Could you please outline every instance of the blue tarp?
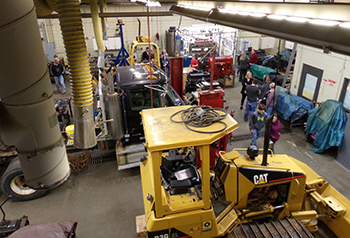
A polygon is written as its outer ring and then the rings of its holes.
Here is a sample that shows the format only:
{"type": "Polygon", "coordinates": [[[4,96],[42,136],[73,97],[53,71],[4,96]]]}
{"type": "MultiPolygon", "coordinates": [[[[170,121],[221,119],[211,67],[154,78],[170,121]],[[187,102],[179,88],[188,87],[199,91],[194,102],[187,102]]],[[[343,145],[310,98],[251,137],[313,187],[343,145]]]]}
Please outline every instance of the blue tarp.
{"type": "Polygon", "coordinates": [[[250,66],[250,71],[252,72],[253,76],[262,80],[263,80],[264,75],[276,74],[276,71],[270,68],[259,65],[254,64],[250,66]]]}
{"type": "Polygon", "coordinates": [[[315,139],[313,143],[314,148],[310,150],[316,153],[322,153],[327,149],[333,146],[337,146],[339,147],[342,141],[347,120],[347,116],[342,103],[334,100],[326,100],[319,108],[315,108],[309,111],[309,116],[307,122],[306,132],[306,136],[313,134],[315,135],[315,139]]]}
{"type": "Polygon", "coordinates": [[[275,108],[278,112],[278,113],[283,119],[288,121],[293,122],[303,117],[310,109],[314,108],[314,104],[302,98],[295,95],[289,94],[289,92],[277,85],[276,89],[278,93],[277,103],[275,107],[275,108]]]}

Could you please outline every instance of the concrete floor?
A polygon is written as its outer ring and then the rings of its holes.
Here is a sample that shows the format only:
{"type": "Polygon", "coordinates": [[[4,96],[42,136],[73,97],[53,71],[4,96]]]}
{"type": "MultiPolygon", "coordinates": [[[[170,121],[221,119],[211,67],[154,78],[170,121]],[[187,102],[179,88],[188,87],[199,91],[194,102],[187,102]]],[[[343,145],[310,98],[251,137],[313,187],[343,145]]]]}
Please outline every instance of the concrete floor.
{"type": "MultiPolygon", "coordinates": [[[[144,213],[143,207],[140,174],[137,168],[122,171],[118,171],[116,162],[110,162],[102,164],[92,165],[87,171],[71,175],[68,181],[59,187],[47,193],[44,197],[33,201],[23,202],[15,202],[9,201],[4,207],[8,219],[15,219],[24,215],[28,216],[31,224],[37,224],[61,221],[78,221],[77,236],[81,238],[91,238],[102,237],[106,238],[125,237],[136,237],[135,217],[144,213]]],[[[303,128],[299,127],[282,134],[281,139],[276,143],[275,148],[276,153],[283,153],[294,157],[307,164],[345,196],[350,200],[350,172],[336,161],[336,153],[332,150],[322,154],[316,154],[310,151],[312,145],[306,142],[303,132],[303,128]]],[[[239,110],[240,98],[240,84],[236,82],[236,88],[227,88],[225,98],[230,109],[236,110],[235,117],[240,126],[233,134],[249,134],[248,123],[243,121],[243,110],[239,110]]],[[[248,148],[250,140],[236,142],[228,148],[248,148]]],[[[69,97],[70,93],[69,83],[67,83],[67,95],[54,94],[54,98],[69,97]]],[[[258,143],[259,147],[262,148],[263,139],[259,138],[258,143]]],[[[5,196],[1,196],[0,201],[4,200],[5,196]]],[[[56,90],[54,84],[52,89],[56,90]]]]}

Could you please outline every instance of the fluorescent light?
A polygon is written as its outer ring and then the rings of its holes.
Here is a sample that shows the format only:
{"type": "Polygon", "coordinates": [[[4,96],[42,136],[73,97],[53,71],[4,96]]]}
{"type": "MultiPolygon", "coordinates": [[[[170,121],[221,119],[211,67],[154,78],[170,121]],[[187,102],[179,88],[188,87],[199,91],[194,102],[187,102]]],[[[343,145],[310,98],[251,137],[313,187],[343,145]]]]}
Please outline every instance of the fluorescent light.
{"type": "Polygon", "coordinates": [[[200,6],[184,5],[177,5],[178,7],[187,8],[185,9],[200,10],[204,10],[208,11],[213,9],[210,7],[200,6]]]}
{"type": "Polygon", "coordinates": [[[268,14],[262,13],[249,13],[250,16],[255,17],[263,17],[267,15],[268,14]]]}
{"type": "Polygon", "coordinates": [[[161,7],[161,4],[157,1],[147,1],[147,2],[146,6],[151,7],[161,7]]]}
{"type": "Polygon", "coordinates": [[[337,25],[341,22],[337,21],[329,20],[316,19],[312,19],[308,21],[310,23],[319,25],[328,26],[332,26],[337,25]]]}
{"type": "Polygon", "coordinates": [[[247,16],[251,13],[247,12],[238,12],[239,15],[241,15],[247,16]]]}
{"type": "Polygon", "coordinates": [[[219,12],[224,13],[233,14],[237,14],[238,12],[239,11],[229,10],[223,9],[219,9],[219,12]]]}
{"type": "Polygon", "coordinates": [[[306,22],[311,19],[300,17],[286,17],[286,20],[296,22],[306,22]]]}
{"type": "Polygon", "coordinates": [[[339,26],[342,27],[346,28],[350,28],[350,22],[342,22],[344,23],[340,23],[339,26]]]}
{"type": "Polygon", "coordinates": [[[287,17],[283,15],[279,15],[271,14],[272,15],[267,15],[267,18],[279,20],[282,20],[286,18],[287,17]]]}

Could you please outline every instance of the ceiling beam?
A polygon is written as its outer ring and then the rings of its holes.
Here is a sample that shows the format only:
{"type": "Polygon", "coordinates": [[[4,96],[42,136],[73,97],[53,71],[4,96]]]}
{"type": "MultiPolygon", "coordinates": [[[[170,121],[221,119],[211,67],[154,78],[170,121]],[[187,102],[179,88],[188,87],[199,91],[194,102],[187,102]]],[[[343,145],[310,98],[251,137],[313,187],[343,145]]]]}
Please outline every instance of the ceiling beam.
{"type": "MultiPolygon", "coordinates": [[[[111,18],[115,18],[122,17],[120,18],[127,17],[147,17],[147,12],[119,12],[113,13],[107,12],[109,13],[99,13],[100,18],[101,17],[111,18]]],[[[149,16],[151,17],[160,16],[172,16],[173,14],[167,11],[161,11],[157,12],[149,12],[149,16]]],[[[50,19],[57,18],[58,20],[58,14],[51,14],[47,16],[38,17],[38,19],[50,19]]],[[[91,18],[91,13],[82,13],[82,18],[91,18]]]]}
{"type": "MultiPolygon", "coordinates": [[[[350,29],[337,26],[324,26],[307,23],[301,23],[284,20],[280,20],[270,19],[266,17],[255,17],[236,14],[231,14],[220,12],[216,9],[208,10],[194,10],[181,7],[175,5],[170,8],[170,12],[196,19],[209,22],[231,27],[283,39],[323,49],[326,48],[331,51],[347,55],[350,55],[350,45],[349,41],[350,37],[350,29]]],[[[317,6],[322,4],[311,4],[317,6]]]]}

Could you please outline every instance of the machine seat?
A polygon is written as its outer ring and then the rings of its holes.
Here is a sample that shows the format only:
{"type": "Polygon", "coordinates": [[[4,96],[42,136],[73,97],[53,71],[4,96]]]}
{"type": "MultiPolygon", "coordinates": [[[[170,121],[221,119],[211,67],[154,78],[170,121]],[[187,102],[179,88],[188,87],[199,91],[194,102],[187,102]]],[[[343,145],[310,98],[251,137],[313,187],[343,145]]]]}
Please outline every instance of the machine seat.
{"type": "MultiPolygon", "coordinates": [[[[184,163],[179,166],[174,168],[174,167],[169,168],[169,163],[164,163],[161,167],[161,172],[164,179],[170,186],[170,189],[187,189],[195,186],[201,184],[201,180],[199,175],[198,172],[193,164],[184,163]],[[167,164],[168,166],[164,165],[167,164]]],[[[166,160],[164,157],[162,161],[166,160]]]]}

